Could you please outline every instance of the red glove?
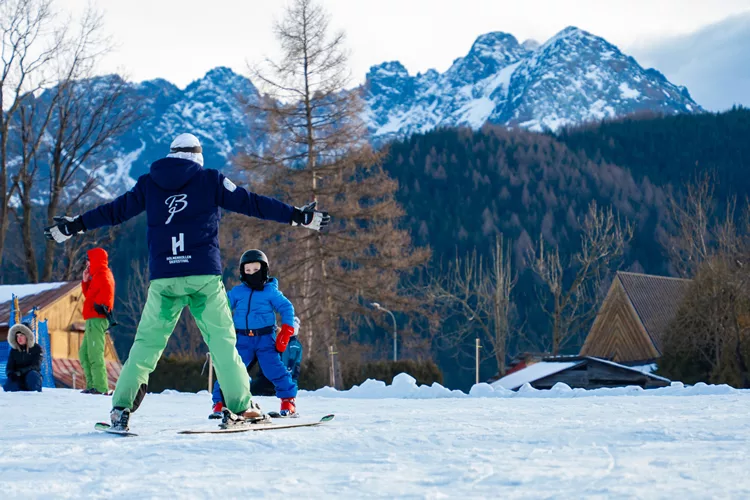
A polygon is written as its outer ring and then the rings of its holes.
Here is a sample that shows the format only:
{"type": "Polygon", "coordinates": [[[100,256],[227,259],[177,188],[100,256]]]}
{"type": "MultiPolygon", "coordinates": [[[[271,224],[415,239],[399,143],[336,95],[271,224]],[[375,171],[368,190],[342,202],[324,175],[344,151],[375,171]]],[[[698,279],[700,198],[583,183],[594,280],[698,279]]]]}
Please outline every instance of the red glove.
{"type": "Polygon", "coordinates": [[[294,328],[287,324],[283,324],[280,333],[277,334],[276,343],[276,350],[281,353],[285,351],[288,345],[290,339],[294,334],[294,328]]]}

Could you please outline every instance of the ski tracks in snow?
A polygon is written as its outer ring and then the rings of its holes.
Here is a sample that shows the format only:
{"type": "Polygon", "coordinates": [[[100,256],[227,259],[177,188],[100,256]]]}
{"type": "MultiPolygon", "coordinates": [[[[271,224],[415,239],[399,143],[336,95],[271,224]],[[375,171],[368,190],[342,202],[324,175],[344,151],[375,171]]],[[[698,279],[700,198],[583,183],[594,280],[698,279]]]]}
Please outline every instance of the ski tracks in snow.
{"type": "MultiPolygon", "coordinates": [[[[0,393],[0,490],[6,498],[146,497],[150,498],[255,496],[321,498],[342,497],[373,498],[666,498],[750,497],[750,479],[745,471],[750,460],[749,393],[685,396],[616,395],[596,397],[391,399],[331,398],[301,393],[298,408],[307,418],[336,412],[336,420],[319,427],[223,435],[177,435],[179,429],[214,426],[206,418],[210,409],[210,395],[169,393],[148,396],[130,424],[139,437],[123,438],[93,431],[93,423],[107,418],[111,399],[58,389],[36,394],[0,393]]],[[[264,409],[277,406],[275,398],[257,398],[264,409]]]]}

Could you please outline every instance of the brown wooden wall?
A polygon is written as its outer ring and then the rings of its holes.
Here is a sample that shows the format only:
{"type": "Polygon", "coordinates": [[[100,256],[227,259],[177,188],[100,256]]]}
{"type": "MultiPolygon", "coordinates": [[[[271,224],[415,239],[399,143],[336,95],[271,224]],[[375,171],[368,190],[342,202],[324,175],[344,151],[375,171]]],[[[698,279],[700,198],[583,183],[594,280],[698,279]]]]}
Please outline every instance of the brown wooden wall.
{"type": "Polygon", "coordinates": [[[648,361],[658,358],[659,354],[630,302],[620,281],[617,277],[613,282],[581,350],[579,355],[598,357],[622,363],[642,361],[648,361]]]}
{"type": "MultiPolygon", "coordinates": [[[[82,293],[81,287],[78,286],[56,301],[38,310],[38,317],[40,321],[47,319],[48,323],[48,331],[50,335],[50,344],[52,357],[56,359],[79,359],[78,352],[84,334],[80,329],[85,323],[82,312],[84,299],[82,293]]],[[[105,359],[111,361],[119,361],[111,339],[108,333],[105,351],[105,359]]]]}

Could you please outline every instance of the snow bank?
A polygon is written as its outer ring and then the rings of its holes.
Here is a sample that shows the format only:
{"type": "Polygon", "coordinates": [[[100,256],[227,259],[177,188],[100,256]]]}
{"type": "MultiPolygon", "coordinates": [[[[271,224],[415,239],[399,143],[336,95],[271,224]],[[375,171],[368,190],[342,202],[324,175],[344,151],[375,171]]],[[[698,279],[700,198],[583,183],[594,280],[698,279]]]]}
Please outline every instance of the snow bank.
{"type": "Polygon", "coordinates": [[[393,378],[392,385],[387,385],[383,382],[371,379],[366,380],[363,384],[344,391],[339,391],[330,387],[326,387],[313,391],[300,391],[308,394],[322,397],[368,399],[399,398],[429,399],[459,397],[468,397],[461,391],[448,389],[438,383],[434,383],[430,386],[423,385],[418,386],[415,379],[406,373],[402,373],[393,378]]]}
{"type": "Polygon", "coordinates": [[[313,391],[299,391],[307,395],[312,395],[320,397],[357,399],[385,399],[389,398],[402,399],[470,398],[568,398],[622,396],[687,396],[741,394],[750,394],[750,390],[739,390],[726,385],[710,385],[699,383],[693,386],[687,386],[677,381],[666,387],[646,390],[637,386],[594,389],[595,390],[574,389],[563,383],[557,383],[549,390],[539,390],[526,383],[516,392],[500,387],[494,387],[486,383],[477,384],[472,387],[468,395],[461,391],[448,389],[435,382],[430,386],[418,385],[413,377],[405,373],[395,376],[392,384],[388,385],[381,381],[369,379],[361,385],[345,391],[340,391],[327,387],[313,391]]]}

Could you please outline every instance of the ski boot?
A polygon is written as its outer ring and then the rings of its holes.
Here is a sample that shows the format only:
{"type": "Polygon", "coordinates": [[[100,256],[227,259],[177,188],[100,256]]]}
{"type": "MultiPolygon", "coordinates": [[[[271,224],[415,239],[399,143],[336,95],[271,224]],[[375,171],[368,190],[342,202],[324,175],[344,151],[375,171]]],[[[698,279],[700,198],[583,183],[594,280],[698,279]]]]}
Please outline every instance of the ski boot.
{"type": "Polygon", "coordinates": [[[208,418],[211,419],[221,419],[223,416],[223,410],[224,406],[222,401],[216,403],[213,407],[212,413],[210,414],[208,418]]]}
{"type": "Polygon", "coordinates": [[[240,414],[235,414],[225,407],[222,409],[222,423],[218,426],[223,429],[227,429],[249,425],[257,424],[270,421],[269,417],[261,410],[259,405],[255,402],[251,401],[249,408],[240,414]]]}
{"type": "Polygon", "coordinates": [[[129,427],[128,427],[130,415],[130,410],[126,408],[113,408],[110,414],[111,420],[111,430],[125,432],[129,431],[129,427]]]}
{"type": "Polygon", "coordinates": [[[297,417],[296,408],[296,402],[295,398],[281,398],[281,405],[279,415],[282,417],[297,417]]]}

